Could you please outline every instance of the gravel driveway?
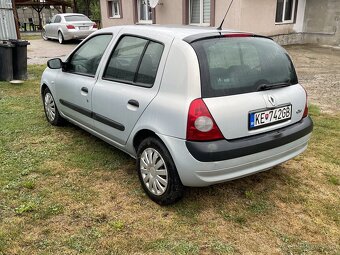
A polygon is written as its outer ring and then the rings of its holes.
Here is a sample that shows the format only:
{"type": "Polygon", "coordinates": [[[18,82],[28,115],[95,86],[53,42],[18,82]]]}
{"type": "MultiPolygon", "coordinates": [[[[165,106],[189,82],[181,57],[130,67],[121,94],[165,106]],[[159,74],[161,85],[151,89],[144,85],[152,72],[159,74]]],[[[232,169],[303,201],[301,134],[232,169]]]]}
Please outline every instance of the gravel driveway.
{"type": "Polygon", "coordinates": [[[60,44],[55,40],[51,40],[45,41],[42,39],[39,39],[35,40],[30,40],[30,44],[28,47],[28,64],[46,64],[47,60],[57,57],[62,58],[68,55],[79,43],[79,41],[74,41],[68,42],[65,44],[60,44]]]}
{"type": "Polygon", "coordinates": [[[299,81],[306,89],[308,93],[309,102],[318,106],[319,106],[322,112],[335,113],[339,113],[340,109],[340,51],[339,47],[322,47],[314,45],[295,45],[285,47],[291,56],[298,74],[299,81]]]}
{"type": "MultiPolygon", "coordinates": [[[[292,58],[298,74],[299,81],[307,90],[310,103],[318,105],[323,112],[335,113],[339,111],[340,107],[340,48],[323,47],[312,45],[294,45],[292,46],[285,46],[292,58]]],[[[28,64],[46,64],[47,60],[51,58],[58,57],[62,58],[66,56],[78,45],[78,41],[71,42],[61,45],[56,41],[45,41],[41,39],[30,41],[31,45],[28,46],[28,64]]]]}

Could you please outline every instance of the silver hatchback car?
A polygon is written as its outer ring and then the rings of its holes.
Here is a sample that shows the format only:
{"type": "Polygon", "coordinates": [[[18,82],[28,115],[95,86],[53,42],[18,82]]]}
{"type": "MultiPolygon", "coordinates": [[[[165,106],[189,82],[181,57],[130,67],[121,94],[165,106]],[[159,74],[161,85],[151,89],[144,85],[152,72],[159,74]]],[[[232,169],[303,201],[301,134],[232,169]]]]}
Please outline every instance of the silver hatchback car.
{"type": "Polygon", "coordinates": [[[41,93],[47,120],[53,125],[60,125],[66,119],[137,159],[137,170],[142,187],[152,200],[160,204],[170,204],[181,198],[185,186],[200,187],[223,182],[269,169],[300,154],[305,150],[314,125],[308,115],[306,90],[299,84],[292,61],[284,49],[268,38],[248,33],[192,27],[173,28],[158,26],[123,26],[103,29],[93,34],[79,45],[64,62],[59,59],[50,60],[41,80],[41,93]]]}

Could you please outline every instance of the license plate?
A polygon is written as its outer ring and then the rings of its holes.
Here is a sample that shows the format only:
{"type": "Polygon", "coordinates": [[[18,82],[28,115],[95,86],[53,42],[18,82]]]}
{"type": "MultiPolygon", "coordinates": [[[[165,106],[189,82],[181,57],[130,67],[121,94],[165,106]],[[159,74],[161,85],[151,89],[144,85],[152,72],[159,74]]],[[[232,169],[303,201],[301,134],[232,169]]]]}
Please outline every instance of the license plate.
{"type": "Polygon", "coordinates": [[[80,30],[88,30],[90,28],[86,26],[82,26],[84,27],[79,27],[80,30]]]}
{"type": "Polygon", "coordinates": [[[291,119],[292,106],[291,105],[288,105],[273,109],[249,113],[249,129],[254,129],[271,125],[285,121],[291,119]]]}

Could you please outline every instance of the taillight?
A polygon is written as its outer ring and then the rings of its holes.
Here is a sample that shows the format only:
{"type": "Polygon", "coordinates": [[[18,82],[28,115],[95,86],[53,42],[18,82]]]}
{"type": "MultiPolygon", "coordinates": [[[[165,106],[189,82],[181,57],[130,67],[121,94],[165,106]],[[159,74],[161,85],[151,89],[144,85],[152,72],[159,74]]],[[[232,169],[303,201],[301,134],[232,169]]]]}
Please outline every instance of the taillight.
{"type": "Polygon", "coordinates": [[[95,24],[97,23],[93,24],[93,28],[97,28],[97,24],[95,24]]]}
{"type": "Polygon", "coordinates": [[[302,119],[303,118],[304,118],[308,116],[308,95],[306,90],[304,87],[306,98],[306,102],[304,111],[302,119]]]}
{"type": "Polygon", "coordinates": [[[75,26],[71,25],[66,25],[67,29],[75,29],[75,26]]]}
{"type": "Polygon", "coordinates": [[[222,134],[214,120],[207,107],[202,99],[196,99],[191,102],[188,113],[187,130],[187,141],[207,141],[223,139],[224,138],[222,134]]]}

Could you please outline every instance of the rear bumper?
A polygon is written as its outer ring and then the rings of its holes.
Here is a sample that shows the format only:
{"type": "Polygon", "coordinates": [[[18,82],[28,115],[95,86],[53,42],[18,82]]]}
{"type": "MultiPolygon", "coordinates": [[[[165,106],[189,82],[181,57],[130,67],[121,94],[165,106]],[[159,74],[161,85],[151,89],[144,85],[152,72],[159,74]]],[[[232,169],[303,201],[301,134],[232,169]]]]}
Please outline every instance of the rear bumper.
{"type": "Polygon", "coordinates": [[[227,140],[221,140],[209,142],[193,142],[187,141],[186,146],[193,157],[198,160],[204,162],[209,162],[226,160],[240,157],[275,148],[292,142],[312,132],[313,127],[313,123],[310,117],[306,117],[299,122],[289,126],[274,131],[245,138],[237,139],[229,141],[227,140]]]}
{"type": "MultiPolygon", "coordinates": [[[[203,145],[204,150],[198,152],[203,154],[203,159],[210,159],[207,161],[202,161],[195,158],[193,154],[189,151],[186,141],[181,139],[158,134],[169,150],[173,158],[183,185],[195,187],[207,186],[239,178],[269,169],[290,159],[302,153],[306,149],[310,137],[313,125],[311,119],[307,118],[299,123],[283,129],[274,137],[277,142],[273,143],[263,137],[253,140],[251,138],[244,139],[244,144],[248,144],[249,147],[242,146],[234,147],[218,147],[214,142],[210,142],[210,146],[203,145]],[[256,145],[248,140],[256,141],[260,144],[257,151],[252,148],[256,145]],[[233,157],[229,156],[229,152],[225,148],[231,148],[233,157]],[[215,158],[222,158],[223,155],[224,160],[212,160],[215,158]],[[290,134],[288,129],[293,130],[290,134]],[[293,135],[295,130],[298,134],[293,135]],[[301,132],[295,129],[301,129],[301,132]]],[[[270,138],[270,133],[267,134],[270,138]]],[[[237,144],[242,145],[242,143],[237,144]]]]}
{"type": "Polygon", "coordinates": [[[84,39],[91,34],[97,30],[68,30],[68,31],[63,33],[64,38],[65,40],[80,39],[84,39]]]}

